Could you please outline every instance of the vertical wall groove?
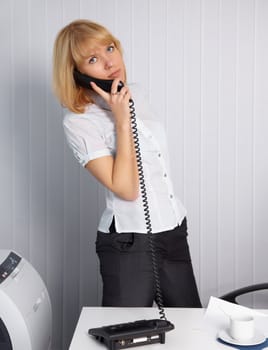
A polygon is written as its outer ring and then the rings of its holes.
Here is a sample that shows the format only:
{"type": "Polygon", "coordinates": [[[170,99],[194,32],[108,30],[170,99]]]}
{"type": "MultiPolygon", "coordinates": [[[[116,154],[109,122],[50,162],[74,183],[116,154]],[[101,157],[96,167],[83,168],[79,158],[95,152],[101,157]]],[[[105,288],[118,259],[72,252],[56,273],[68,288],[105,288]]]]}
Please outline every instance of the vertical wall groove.
{"type": "Polygon", "coordinates": [[[218,98],[217,104],[218,104],[217,116],[218,122],[217,137],[218,141],[217,148],[218,152],[217,163],[217,182],[218,186],[217,191],[217,243],[217,262],[216,260],[217,268],[217,295],[219,295],[220,289],[220,282],[219,259],[220,247],[219,243],[220,223],[221,216],[220,215],[220,185],[221,181],[220,172],[220,156],[221,146],[220,148],[221,142],[220,127],[221,109],[220,111],[221,105],[220,93],[221,75],[222,77],[221,68],[221,35],[222,23],[221,19],[222,5],[222,0],[219,0],[218,25],[218,65],[219,69],[218,76],[218,84],[217,88],[218,98]]]}
{"type": "Polygon", "coordinates": [[[185,9],[186,5],[185,4],[185,0],[182,0],[182,10],[183,14],[182,18],[183,22],[182,26],[183,34],[183,39],[182,48],[183,52],[182,67],[182,81],[183,79],[182,86],[183,86],[182,93],[182,102],[183,106],[182,109],[183,113],[182,118],[183,138],[183,158],[182,162],[183,166],[183,180],[182,182],[183,184],[182,199],[184,202],[185,198],[185,179],[186,177],[185,172],[186,166],[185,159],[186,161],[185,152],[185,9]]]}
{"type": "Polygon", "coordinates": [[[13,247],[15,245],[14,232],[14,223],[13,225],[14,219],[14,104],[15,106],[14,99],[14,84],[15,86],[14,72],[13,68],[15,64],[14,59],[14,31],[13,26],[14,20],[13,16],[14,6],[14,0],[11,0],[10,13],[10,46],[11,76],[10,99],[11,104],[10,108],[11,130],[12,133],[11,136],[11,188],[10,192],[11,196],[11,206],[12,210],[11,217],[11,234],[12,238],[11,243],[13,247]]]}
{"type": "Polygon", "coordinates": [[[133,11],[134,7],[133,1],[135,0],[130,0],[130,22],[131,38],[130,49],[131,65],[130,70],[130,74],[133,80],[134,70],[133,53],[134,33],[134,25],[133,27],[134,20],[133,15],[134,9],[133,11]]]}
{"type": "MultiPolygon", "coordinates": [[[[151,0],[147,0],[148,6],[147,20],[148,36],[148,60],[150,63],[151,59],[151,53],[150,55],[151,49],[151,22],[150,18],[151,6],[151,0]]],[[[149,66],[147,80],[148,78],[148,87],[150,102],[152,97],[150,91],[151,93],[151,66],[149,66]]]]}
{"type": "Polygon", "coordinates": [[[254,0],[254,32],[253,41],[254,39],[253,46],[254,50],[253,51],[253,77],[252,92],[253,96],[252,115],[252,149],[253,147],[252,156],[252,162],[253,166],[252,171],[252,202],[253,200],[252,207],[252,251],[253,251],[252,258],[253,258],[252,265],[252,280],[254,284],[256,281],[255,271],[256,251],[255,239],[256,229],[256,205],[255,201],[256,181],[255,167],[256,163],[255,157],[256,151],[256,141],[255,132],[256,128],[255,124],[256,110],[256,59],[257,51],[256,44],[257,46],[256,39],[257,32],[256,25],[257,27],[258,4],[258,0],[254,0]]]}
{"type": "Polygon", "coordinates": [[[29,240],[28,244],[29,258],[31,262],[32,260],[32,251],[31,247],[32,239],[32,227],[31,223],[32,201],[32,187],[31,185],[33,181],[32,174],[32,152],[31,152],[33,148],[32,139],[32,127],[31,123],[32,115],[32,95],[31,93],[32,89],[31,81],[32,83],[31,64],[31,51],[32,47],[31,36],[31,21],[32,15],[31,11],[30,0],[28,0],[27,3],[27,11],[28,19],[27,23],[28,27],[28,50],[29,64],[28,79],[29,83],[28,92],[28,107],[29,111],[28,115],[29,135],[29,145],[28,149],[29,157],[29,192],[28,196],[29,200],[28,216],[29,228],[29,240]]]}
{"type": "MultiPolygon", "coordinates": [[[[44,211],[45,221],[45,226],[44,230],[45,234],[45,251],[46,263],[44,267],[45,273],[45,280],[48,281],[48,267],[47,262],[49,258],[48,253],[49,248],[48,246],[49,242],[48,231],[48,192],[47,194],[48,188],[48,132],[47,134],[48,126],[48,105],[49,101],[48,94],[48,89],[46,89],[44,94],[45,104],[45,126],[44,130],[45,136],[45,151],[46,153],[44,158],[45,166],[45,207],[44,211]]],[[[51,78],[49,80],[49,68],[48,70],[49,62],[49,58],[48,51],[49,53],[48,32],[48,5],[46,0],[45,3],[45,11],[44,16],[46,25],[45,26],[45,50],[46,54],[45,75],[46,81],[48,82],[51,78]]],[[[48,83],[45,85],[49,85],[48,83]]],[[[50,86],[52,86],[51,82],[50,86]]]]}
{"type": "Polygon", "coordinates": [[[236,188],[238,173],[237,161],[238,159],[238,78],[239,70],[238,72],[239,56],[239,1],[241,0],[236,0],[236,31],[235,35],[236,37],[235,70],[235,151],[234,149],[235,155],[235,161],[236,167],[235,165],[234,182],[234,266],[235,264],[234,273],[234,287],[238,286],[237,285],[237,255],[236,253],[238,248],[237,237],[237,222],[236,224],[237,216],[236,210],[237,208],[237,193],[236,188]]]}
{"type": "MultiPolygon", "coordinates": [[[[201,283],[202,259],[203,230],[202,210],[203,208],[203,170],[204,172],[203,165],[204,160],[203,157],[204,148],[203,141],[203,137],[204,129],[203,131],[204,123],[204,107],[203,103],[204,99],[204,92],[203,88],[204,78],[204,43],[203,39],[204,33],[204,10],[203,8],[204,4],[202,0],[200,0],[200,162],[199,167],[200,171],[199,190],[199,255],[198,259],[199,265],[199,279],[198,283],[202,288],[201,283]]],[[[203,290],[201,288],[200,292],[203,290]]]]}
{"type": "Polygon", "coordinates": [[[168,60],[168,41],[167,34],[168,30],[167,26],[168,22],[168,2],[165,2],[165,12],[163,17],[165,18],[165,28],[164,26],[165,34],[165,57],[164,55],[165,61],[165,65],[164,63],[165,71],[165,82],[164,80],[165,87],[164,91],[165,91],[164,99],[165,103],[164,106],[165,122],[165,130],[167,130],[168,123],[167,122],[167,114],[168,108],[167,110],[168,92],[169,92],[168,89],[167,79],[168,75],[168,68],[167,64],[168,60]]]}

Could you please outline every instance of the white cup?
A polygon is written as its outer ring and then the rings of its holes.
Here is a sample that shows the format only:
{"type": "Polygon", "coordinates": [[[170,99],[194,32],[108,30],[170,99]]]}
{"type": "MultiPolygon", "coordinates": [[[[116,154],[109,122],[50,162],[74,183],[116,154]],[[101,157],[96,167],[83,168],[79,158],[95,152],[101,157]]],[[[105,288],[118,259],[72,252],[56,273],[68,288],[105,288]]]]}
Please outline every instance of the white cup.
{"type": "Polygon", "coordinates": [[[237,341],[246,341],[252,339],[254,336],[255,329],[254,326],[254,320],[253,316],[244,314],[237,314],[239,315],[234,315],[230,317],[230,327],[229,331],[232,338],[237,341]]]}

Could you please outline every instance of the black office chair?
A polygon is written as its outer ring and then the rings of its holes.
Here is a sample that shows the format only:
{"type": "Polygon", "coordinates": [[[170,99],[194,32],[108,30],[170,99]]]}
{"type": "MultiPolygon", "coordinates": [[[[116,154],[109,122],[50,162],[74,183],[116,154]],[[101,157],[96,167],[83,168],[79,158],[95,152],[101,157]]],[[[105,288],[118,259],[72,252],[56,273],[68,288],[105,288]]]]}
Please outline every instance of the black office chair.
{"type": "Polygon", "coordinates": [[[248,293],[253,292],[260,290],[268,290],[268,283],[259,283],[261,284],[257,284],[251,285],[234,290],[220,297],[220,299],[237,304],[239,304],[236,299],[236,298],[240,296],[248,293]]]}

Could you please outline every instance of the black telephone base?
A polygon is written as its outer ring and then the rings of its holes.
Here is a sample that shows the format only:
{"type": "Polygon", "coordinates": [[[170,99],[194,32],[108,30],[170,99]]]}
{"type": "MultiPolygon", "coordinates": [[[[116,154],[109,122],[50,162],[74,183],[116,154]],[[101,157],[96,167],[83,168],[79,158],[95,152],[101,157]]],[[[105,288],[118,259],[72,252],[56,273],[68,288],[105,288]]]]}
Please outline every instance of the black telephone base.
{"type": "Polygon", "coordinates": [[[134,322],[124,323],[112,325],[89,329],[88,333],[93,336],[99,341],[107,346],[109,350],[115,350],[156,343],[165,343],[165,332],[172,330],[175,328],[173,324],[167,320],[157,319],[153,319],[149,320],[139,320],[134,322]]]}

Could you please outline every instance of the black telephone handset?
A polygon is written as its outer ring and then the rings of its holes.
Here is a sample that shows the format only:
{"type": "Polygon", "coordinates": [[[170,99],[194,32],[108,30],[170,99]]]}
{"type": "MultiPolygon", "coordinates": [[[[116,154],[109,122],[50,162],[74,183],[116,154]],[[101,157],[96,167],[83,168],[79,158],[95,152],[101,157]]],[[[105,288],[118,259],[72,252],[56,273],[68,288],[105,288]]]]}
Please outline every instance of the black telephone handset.
{"type": "MultiPolygon", "coordinates": [[[[80,86],[88,89],[92,89],[90,83],[90,82],[94,82],[98,86],[105,91],[110,93],[111,92],[111,88],[113,81],[114,80],[104,80],[95,78],[82,73],[76,69],[74,69],[73,74],[75,82],[80,86]]],[[[118,85],[117,89],[118,93],[124,85],[122,81],[120,81],[118,85]]]]}

